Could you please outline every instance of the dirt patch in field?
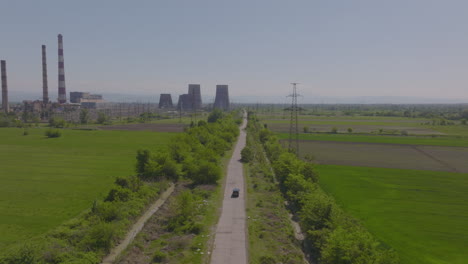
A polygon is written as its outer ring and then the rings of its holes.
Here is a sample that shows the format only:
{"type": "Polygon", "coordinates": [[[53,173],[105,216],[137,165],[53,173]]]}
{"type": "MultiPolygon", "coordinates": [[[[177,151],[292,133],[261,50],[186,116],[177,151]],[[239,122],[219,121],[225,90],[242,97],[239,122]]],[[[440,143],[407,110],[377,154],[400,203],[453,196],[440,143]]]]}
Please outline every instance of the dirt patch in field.
{"type": "Polygon", "coordinates": [[[183,132],[183,130],[186,125],[182,124],[156,124],[145,123],[141,124],[130,124],[118,125],[100,126],[97,128],[104,130],[119,130],[140,131],[164,132],[183,132]]]}
{"type": "Polygon", "coordinates": [[[303,156],[307,154],[313,155],[318,163],[325,164],[355,166],[380,167],[388,168],[411,169],[468,173],[468,148],[454,147],[422,146],[391,144],[342,142],[318,141],[302,140],[300,143],[300,155],[303,156]]]}
{"type": "MultiPolygon", "coordinates": [[[[331,124],[329,125],[301,125],[300,132],[302,132],[303,127],[307,126],[310,132],[330,132],[333,128],[337,128],[337,133],[347,133],[347,128],[352,128],[354,133],[378,133],[382,129],[384,134],[399,134],[403,131],[405,131],[409,134],[418,135],[445,135],[445,134],[434,130],[420,127],[389,126],[367,125],[357,125],[353,126],[347,125],[335,125],[331,124]]],[[[285,133],[289,132],[289,124],[276,124],[268,124],[268,126],[272,131],[276,132],[285,133]]]]}

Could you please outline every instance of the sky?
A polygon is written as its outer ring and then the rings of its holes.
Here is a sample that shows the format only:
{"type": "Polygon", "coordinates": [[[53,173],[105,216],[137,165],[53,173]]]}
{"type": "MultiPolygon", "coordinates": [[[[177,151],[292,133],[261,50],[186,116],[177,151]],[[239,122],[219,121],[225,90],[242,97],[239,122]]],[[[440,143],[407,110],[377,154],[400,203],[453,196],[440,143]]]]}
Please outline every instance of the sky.
{"type": "Polygon", "coordinates": [[[333,97],[378,96],[444,98],[468,102],[468,0],[321,0],[290,0],[171,0],[131,1],[109,0],[92,1],[20,0],[2,0],[0,11],[0,58],[7,61],[9,92],[36,92],[39,99],[42,91],[41,44],[47,45],[48,58],[49,89],[52,94],[57,91],[57,36],[60,32],[64,38],[65,67],[67,91],[87,91],[98,93],[144,94],[157,96],[161,93],[185,94],[189,83],[201,83],[202,94],[214,96],[216,84],[228,84],[230,96],[263,98],[272,97],[283,98],[291,92],[291,82],[299,82],[298,89],[303,101],[320,96],[333,97]]]}

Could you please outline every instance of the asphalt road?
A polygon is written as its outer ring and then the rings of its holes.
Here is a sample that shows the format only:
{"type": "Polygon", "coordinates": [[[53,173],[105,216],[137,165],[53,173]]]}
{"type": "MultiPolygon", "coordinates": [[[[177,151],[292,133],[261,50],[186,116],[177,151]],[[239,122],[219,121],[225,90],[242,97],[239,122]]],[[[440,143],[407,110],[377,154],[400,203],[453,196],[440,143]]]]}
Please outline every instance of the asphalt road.
{"type": "Polygon", "coordinates": [[[246,143],[246,134],[244,130],[247,122],[245,118],[241,128],[240,135],[233,154],[228,166],[227,176],[221,215],[217,226],[214,243],[214,248],[211,257],[211,264],[227,264],[231,263],[242,264],[247,264],[247,250],[246,227],[245,194],[245,190],[243,170],[243,166],[240,160],[241,156],[240,152],[244,147],[246,143]],[[241,190],[238,198],[231,198],[232,190],[237,187],[241,190]]]}

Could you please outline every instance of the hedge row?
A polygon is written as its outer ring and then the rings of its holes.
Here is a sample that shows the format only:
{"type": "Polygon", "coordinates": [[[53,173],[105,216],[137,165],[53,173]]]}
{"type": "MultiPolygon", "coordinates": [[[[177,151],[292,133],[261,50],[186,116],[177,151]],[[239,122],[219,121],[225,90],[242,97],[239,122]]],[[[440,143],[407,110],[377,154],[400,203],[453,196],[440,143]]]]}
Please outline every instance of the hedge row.
{"type": "Polygon", "coordinates": [[[284,196],[289,202],[291,211],[299,217],[301,227],[306,236],[306,248],[319,263],[326,264],[352,264],[356,263],[393,264],[400,263],[397,254],[391,249],[387,248],[381,244],[355,219],[343,211],[336,203],[333,198],[327,195],[320,187],[318,183],[319,178],[313,164],[297,158],[295,154],[290,153],[281,146],[277,138],[267,128],[262,128],[254,114],[249,111],[249,121],[248,132],[253,134],[261,142],[274,170],[276,179],[284,196]]]}

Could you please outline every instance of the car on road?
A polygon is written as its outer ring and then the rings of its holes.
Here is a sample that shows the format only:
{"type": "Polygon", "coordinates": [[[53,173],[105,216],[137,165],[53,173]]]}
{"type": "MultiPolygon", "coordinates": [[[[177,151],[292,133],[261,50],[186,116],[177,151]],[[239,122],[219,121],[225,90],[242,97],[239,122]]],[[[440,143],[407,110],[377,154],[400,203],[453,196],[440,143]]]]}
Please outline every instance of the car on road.
{"type": "Polygon", "coordinates": [[[232,192],[231,198],[235,198],[239,197],[239,195],[240,189],[238,188],[234,188],[232,192]]]}

